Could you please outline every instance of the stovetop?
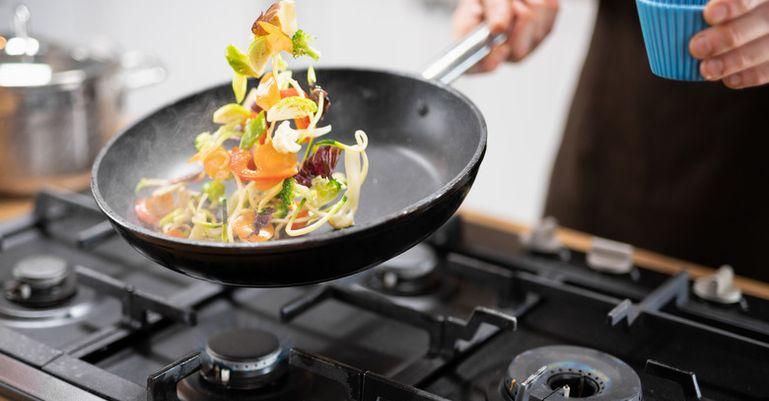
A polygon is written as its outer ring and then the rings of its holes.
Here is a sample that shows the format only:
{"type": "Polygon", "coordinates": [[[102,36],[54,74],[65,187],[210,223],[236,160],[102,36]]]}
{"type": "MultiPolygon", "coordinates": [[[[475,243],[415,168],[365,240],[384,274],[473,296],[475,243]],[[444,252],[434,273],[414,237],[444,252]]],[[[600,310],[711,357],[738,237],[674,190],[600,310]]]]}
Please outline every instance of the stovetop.
{"type": "MultiPolygon", "coordinates": [[[[671,276],[630,265],[623,273],[591,268],[592,256],[559,248],[550,253],[524,246],[516,235],[455,219],[409,252],[366,272],[323,285],[278,289],[236,289],[199,281],[155,265],[119,239],[87,195],[46,191],[38,196],[34,213],[0,226],[0,279],[6,291],[0,299],[0,398],[31,400],[304,400],[399,401],[404,400],[503,401],[584,399],[589,400],[768,400],[769,390],[763,383],[769,374],[769,301],[745,295],[736,302],[724,304],[698,298],[686,273],[671,276]]],[[[623,253],[612,247],[601,256],[617,259],[623,253]]]]}

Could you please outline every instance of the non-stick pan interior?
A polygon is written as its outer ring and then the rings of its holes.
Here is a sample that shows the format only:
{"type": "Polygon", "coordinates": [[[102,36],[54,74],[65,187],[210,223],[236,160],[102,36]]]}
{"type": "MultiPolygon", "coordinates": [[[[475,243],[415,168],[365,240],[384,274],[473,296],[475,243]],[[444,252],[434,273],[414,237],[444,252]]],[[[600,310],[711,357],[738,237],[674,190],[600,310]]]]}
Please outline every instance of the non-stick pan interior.
{"type": "MultiPolygon", "coordinates": [[[[409,76],[377,71],[342,69],[317,69],[318,81],[328,92],[333,103],[324,123],[334,126],[330,137],[353,144],[355,130],[361,129],[368,133],[370,168],[356,219],[356,228],[399,213],[432,196],[460,174],[482,150],[485,132],[484,122],[475,108],[466,100],[449,89],[409,76]]],[[[131,127],[114,141],[97,162],[95,173],[96,195],[102,197],[108,211],[121,224],[139,228],[132,210],[135,184],[143,177],[172,178],[200,170],[199,166],[186,163],[194,151],[193,141],[199,133],[217,129],[211,121],[212,112],[220,106],[234,100],[230,84],[223,84],[183,99],[158,111],[131,127]]],[[[295,77],[304,85],[306,71],[295,71],[295,77]]]]}

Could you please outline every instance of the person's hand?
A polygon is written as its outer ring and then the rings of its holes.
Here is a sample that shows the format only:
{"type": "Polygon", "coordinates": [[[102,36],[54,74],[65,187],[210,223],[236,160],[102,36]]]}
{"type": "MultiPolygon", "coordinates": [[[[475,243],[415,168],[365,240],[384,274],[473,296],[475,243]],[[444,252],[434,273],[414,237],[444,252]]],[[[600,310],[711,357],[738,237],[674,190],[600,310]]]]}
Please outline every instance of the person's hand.
{"type": "Polygon", "coordinates": [[[532,52],[548,34],[552,29],[558,9],[558,0],[461,0],[453,15],[454,34],[459,38],[469,33],[483,21],[486,21],[493,33],[507,32],[508,40],[492,49],[491,53],[478,64],[474,70],[482,72],[494,70],[505,61],[517,61],[522,59],[532,52]]]}
{"type": "Polygon", "coordinates": [[[722,80],[726,86],[736,89],[757,86],[769,83],[769,0],[711,0],[704,9],[704,19],[712,26],[694,36],[689,45],[691,54],[696,58],[702,60],[700,71],[705,79],[713,81],[722,80]]]}

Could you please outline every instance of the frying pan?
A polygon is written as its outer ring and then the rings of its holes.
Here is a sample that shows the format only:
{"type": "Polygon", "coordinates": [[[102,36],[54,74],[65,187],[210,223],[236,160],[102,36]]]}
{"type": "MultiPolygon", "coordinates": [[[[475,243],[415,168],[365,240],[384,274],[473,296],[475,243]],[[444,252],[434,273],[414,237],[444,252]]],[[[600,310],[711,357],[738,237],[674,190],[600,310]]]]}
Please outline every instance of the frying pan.
{"type": "MultiPolygon", "coordinates": [[[[482,26],[447,51],[420,76],[403,73],[351,68],[317,69],[318,81],[328,92],[333,103],[325,120],[333,126],[332,138],[354,144],[353,134],[357,128],[368,134],[370,167],[353,228],[318,231],[305,236],[260,243],[219,243],[173,238],[142,227],[133,212],[134,187],[142,177],[174,178],[196,170],[186,162],[193,151],[192,144],[197,133],[212,130],[211,115],[218,106],[232,101],[230,83],[210,88],[169,104],[126,129],[107,144],[98,156],[93,167],[91,188],[96,201],[121,236],[140,252],[161,265],[196,278],[233,286],[271,287],[301,285],[330,280],[361,271],[402,253],[434,232],[458,209],[474,181],[486,148],[486,124],[479,110],[467,98],[447,85],[488,53],[491,46],[503,38],[491,36],[487,27],[482,26]]],[[[296,70],[296,76],[303,77],[305,72],[296,70]]]]}

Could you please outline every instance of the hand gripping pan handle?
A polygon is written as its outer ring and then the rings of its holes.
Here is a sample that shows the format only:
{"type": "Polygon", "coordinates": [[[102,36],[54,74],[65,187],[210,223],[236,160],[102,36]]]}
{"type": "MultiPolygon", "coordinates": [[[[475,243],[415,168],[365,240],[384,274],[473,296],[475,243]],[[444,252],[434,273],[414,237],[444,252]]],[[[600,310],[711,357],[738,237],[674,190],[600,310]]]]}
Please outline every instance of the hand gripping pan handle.
{"type": "Polygon", "coordinates": [[[434,80],[449,84],[462,75],[487,55],[488,55],[494,46],[503,42],[507,39],[507,34],[502,34],[492,35],[488,25],[482,24],[472,32],[443,52],[435,61],[426,68],[422,74],[423,78],[430,80],[434,80]]]}

